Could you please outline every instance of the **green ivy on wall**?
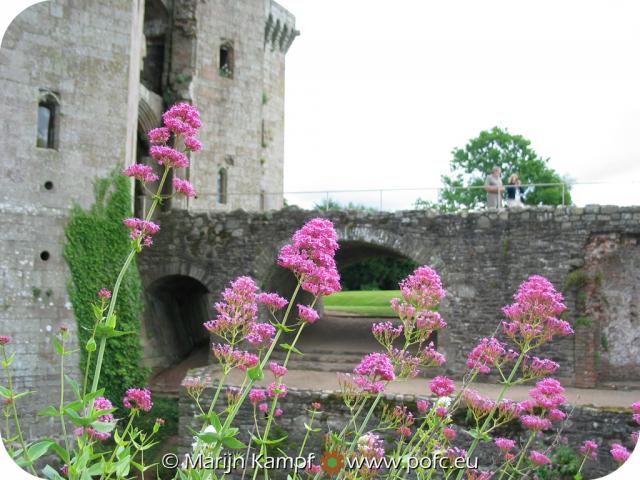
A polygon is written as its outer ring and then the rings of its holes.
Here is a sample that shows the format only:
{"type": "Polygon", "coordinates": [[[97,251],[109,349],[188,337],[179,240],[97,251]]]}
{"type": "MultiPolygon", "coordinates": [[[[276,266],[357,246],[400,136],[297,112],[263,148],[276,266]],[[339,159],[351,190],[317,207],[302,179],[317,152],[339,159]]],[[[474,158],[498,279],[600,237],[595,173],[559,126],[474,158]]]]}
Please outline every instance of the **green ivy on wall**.
{"type": "MultiPolygon", "coordinates": [[[[81,347],[80,371],[85,372],[87,355],[84,345],[89,340],[94,321],[91,304],[97,300],[97,292],[103,287],[111,290],[122,265],[130,250],[129,230],[122,223],[123,219],[132,215],[130,179],[120,174],[119,168],[107,177],[98,179],[94,184],[95,204],[87,211],[77,206],[73,207],[70,220],[65,229],[66,242],[64,248],[64,257],[71,271],[71,280],[68,287],[70,298],[78,324],[79,343],[81,347]]],[[[137,332],[133,334],[108,339],[99,386],[106,388],[105,395],[115,403],[119,402],[127,388],[145,386],[149,371],[141,366],[142,350],[140,339],[140,319],[143,309],[141,280],[134,260],[123,280],[115,310],[118,320],[118,330],[137,332]]],[[[91,365],[87,384],[91,385],[93,370],[91,365]]]]}

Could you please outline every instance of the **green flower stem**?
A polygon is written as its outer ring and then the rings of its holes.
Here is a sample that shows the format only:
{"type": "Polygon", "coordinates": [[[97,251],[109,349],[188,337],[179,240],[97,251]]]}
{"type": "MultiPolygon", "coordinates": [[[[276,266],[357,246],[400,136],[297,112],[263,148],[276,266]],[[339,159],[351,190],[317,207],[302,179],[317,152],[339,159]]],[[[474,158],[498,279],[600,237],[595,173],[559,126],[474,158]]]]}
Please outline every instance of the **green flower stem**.
{"type": "MultiPolygon", "coordinates": [[[[262,437],[264,441],[267,441],[271,426],[273,421],[275,409],[276,409],[278,401],[278,395],[276,394],[273,398],[269,416],[262,437]]],[[[283,365],[286,368],[291,355],[292,351],[296,344],[307,322],[303,322],[300,326],[290,348],[287,352],[283,365]]],[[[265,444],[261,444],[261,453],[266,455],[266,448],[265,444]]],[[[265,479],[268,479],[268,471],[265,466],[264,475],[265,473],[265,479]]],[[[255,469],[253,478],[255,479],[258,471],[259,470],[255,469]]],[[[315,303],[315,299],[312,305],[312,308],[315,303]]]]}
{"type": "Polygon", "coordinates": [[[14,420],[16,432],[27,464],[33,475],[37,477],[37,474],[29,457],[25,441],[21,430],[14,398],[14,393],[13,389],[12,378],[8,364],[8,359],[6,353],[5,345],[1,345],[4,362],[3,367],[6,372],[9,390],[11,395],[10,399],[12,412],[14,420]]]}
{"type": "MultiPolygon", "coordinates": [[[[133,246],[118,276],[112,293],[106,318],[109,319],[112,315],[115,308],[117,298],[122,280],[137,252],[136,248],[133,246]]],[[[106,343],[106,337],[101,337],[96,364],[91,391],[92,393],[97,390],[106,343]]],[[[161,193],[171,167],[165,166],[163,175],[158,187],[157,194],[154,198],[153,202],[144,220],[149,221],[161,199],[160,194],[161,193]]]]}
{"type": "Polygon", "coordinates": [[[64,344],[64,333],[61,337],[62,352],[61,356],[60,369],[60,401],[59,408],[61,424],[66,451],[68,452],[70,451],[69,446],[66,428],[64,414],[63,416],[64,398],[64,359],[65,355],[64,344]]]}
{"type": "MultiPolygon", "coordinates": [[[[467,457],[470,459],[479,442],[481,434],[486,430],[493,418],[498,408],[500,402],[510,387],[511,383],[519,368],[528,350],[525,345],[522,350],[518,358],[496,400],[494,406],[485,420],[480,430],[473,441],[467,452],[467,457]]],[[[464,468],[459,470],[455,480],[461,480],[465,472],[464,468]]]]}
{"type": "MultiPolygon", "coordinates": [[[[137,410],[133,409],[130,416],[129,420],[121,437],[124,440],[132,424],[133,420],[137,414],[137,410]]],[[[105,471],[111,465],[115,457],[117,449],[117,445],[113,450],[111,455],[108,461],[105,465],[105,471]]],[[[111,477],[111,473],[108,473],[106,477],[104,477],[105,473],[104,471],[100,478],[106,480],[111,477]]]]}
{"type": "MultiPolygon", "coordinates": [[[[517,462],[514,468],[516,474],[518,471],[518,469],[523,460],[530,445],[536,435],[536,431],[533,431],[530,435],[525,445],[520,454],[517,462]]],[[[507,470],[505,468],[499,478],[501,479],[504,474],[507,470]]]]}

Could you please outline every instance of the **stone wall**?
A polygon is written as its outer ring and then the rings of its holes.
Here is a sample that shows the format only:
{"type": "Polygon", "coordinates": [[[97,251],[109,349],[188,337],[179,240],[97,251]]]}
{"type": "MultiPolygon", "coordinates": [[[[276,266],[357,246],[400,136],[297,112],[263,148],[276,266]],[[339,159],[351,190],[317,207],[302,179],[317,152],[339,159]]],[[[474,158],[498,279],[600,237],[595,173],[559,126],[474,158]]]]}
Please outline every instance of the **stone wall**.
{"type": "MultiPolygon", "coordinates": [[[[631,409],[600,409],[588,406],[572,407],[567,405],[566,412],[572,412],[557,440],[555,433],[546,435],[544,439],[536,440],[533,448],[543,452],[555,441],[566,442],[577,450],[584,440],[594,440],[601,446],[597,462],[588,462],[583,472],[585,479],[598,478],[614,471],[616,466],[609,453],[610,446],[614,443],[620,443],[632,450],[630,435],[637,427],[631,422],[631,409]]],[[[278,402],[284,413],[277,421],[277,429],[272,430],[272,438],[288,437],[281,447],[295,457],[306,433],[305,424],[310,424],[309,406],[311,402],[319,402],[323,405],[322,412],[314,418],[313,428],[319,428],[321,432],[310,435],[305,453],[314,452],[319,459],[323,452],[323,435],[330,431],[341,431],[348,418],[348,410],[335,392],[289,388],[286,398],[278,402]]],[[[191,431],[201,428],[201,420],[196,421],[194,417],[199,413],[194,402],[182,388],[179,405],[179,453],[183,454],[190,451],[193,438],[191,431]]],[[[241,408],[234,426],[240,429],[240,438],[246,443],[254,426],[253,407],[248,400],[241,408]]],[[[497,450],[492,444],[481,444],[476,452],[479,469],[495,469],[498,455],[497,450]]],[[[472,439],[460,430],[475,427],[466,423],[464,408],[455,412],[454,419],[458,435],[453,445],[467,449],[472,439]]],[[[496,431],[495,435],[514,439],[524,445],[529,432],[522,429],[518,421],[496,431]]],[[[417,414],[415,402],[419,399],[411,395],[387,395],[384,402],[392,405],[406,405],[412,413],[417,414]]],[[[212,398],[211,388],[200,399],[204,409],[209,405],[212,398]]],[[[216,411],[222,411],[226,406],[226,399],[218,400],[216,411]]],[[[369,425],[376,425],[381,409],[377,409],[369,425]]],[[[386,443],[395,441],[395,434],[383,434],[386,443]]],[[[261,428],[264,428],[264,420],[259,416],[261,428]]],[[[203,373],[194,370],[192,374],[203,373]]],[[[428,398],[431,404],[435,399],[428,398]]]]}
{"type": "MultiPolygon", "coordinates": [[[[37,390],[36,394],[20,404],[27,438],[55,435],[58,429],[52,426],[53,419],[36,418],[34,414],[58,394],[59,362],[50,340],[62,323],[67,323],[75,339],[76,324],[67,295],[68,272],[62,256],[65,226],[70,206],[75,202],[87,208],[93,201],[92,179],[110,172],[119,163],[131,163],[136,122],[139,49],[140,1],[43,1],[28,8],[13,21],[4,35],[0,52],[0,100],[3,106],[0,124],[4,133],[0,138],[3,155],[0,165],[0,280],[0,322],[2,333],[14,338],[9,350],[17,352],[13,367],[18,391],[37,390]],[[36,146],[36,128],[38,103],[43,91],[52,92],[59,101],[56,148],[40,148],[36,146]],[[135,72],[133,86],[130,73],[135,72]]],[[[77,376],[77,354],[68,359],[70,375],[77,376]]]]}
{"type": "MultiPolygon", "coordinates": [[[[360,257],[381,253],[401,255],[435,268],[440,272],[447,294],[441,311],[449,326],[437,341],[447,357],[447,374],[460,375],[466,355],[481,337],[491,335],[502,318],[501,308],[510,302],[519,284],[534,274],[545,275],[561,290],[569,273],[585,266],[586,247],[595,235],[613,235],[612,246],[602,259],[611,259],[615,275],[603,270],[601,289],[613,300],[603,306],[602,315],[606,321],[593,323],[586,331],[596,331],[602,323],[608,332],[608,352],[602,352],[599,333],[587,337],[587,347],[573,336],[553,342],[544,352],[561,363],[560,376],[570,383],[574,381],[575,359],[589,347],[591,359],[598,351],[603,378],[615,373],[602,371],[613,362],[627,361],[626,380],[638,380],[637,367],[640,363],[640,356],[634,354],[637,344],[638,290],[630,280],[637,278],[640,250],[635,240],[640,236],[640,207],[627,208],[590,206],[585,208],[544,207],[519,211],[492,212],[488,211],[443,215],[422,211],[384,213],[304,211],[292,208],[258,215],[239,211],[228,214],[175,212],[159,218],[162,227],[153,247],[142,254],[140,266],[146,286],[171,275],[183,275],[201,282],[214,299],[230,280],[240,275],[252,275],[265,288],[278,271],[275,262],[278,250],[305,221],[315,216],[327,217],[335,223],[339,238],[349,256],[360,257]],[[614,334],[620,327],[630,336],[614,334]]],[[[572,293],[567,299],[569,320],[575,320],[574,298],[572,293]]],[[[590,374],[582,366],[578,374],[582,376],[590,374]]],[[[584,364],[596,369],[596,361],[584,364]]],[[[338,260],[346,263],[349,259],[343,256],[338,260]]]]}

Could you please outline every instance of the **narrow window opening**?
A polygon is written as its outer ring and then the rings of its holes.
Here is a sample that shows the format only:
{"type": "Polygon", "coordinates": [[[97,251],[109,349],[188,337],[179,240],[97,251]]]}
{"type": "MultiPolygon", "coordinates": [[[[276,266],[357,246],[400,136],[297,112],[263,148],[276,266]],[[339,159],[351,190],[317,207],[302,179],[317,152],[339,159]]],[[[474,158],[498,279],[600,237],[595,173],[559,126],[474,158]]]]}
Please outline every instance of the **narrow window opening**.
{"type": "Polygon", "coordinates": [[[228,180],[227,171],[225,168],[221,168],[218,173],[217,181],[218,203],[221,204],[227,204],[227,186],[228,180]]]}
{"type": "Polygon", "coordinates": [[[219,53],[219,71],[221,76],[229,78],[233,78],[234,64],[234,52],[232,44],[229,42],[225,42],[220,46],[219,53]]]}
{"type": "Polygon", "coordinates": [[[260,211],[265,211],[266,207],[266,201],[265,192],[263,191],[261,191],[260,196],[260,211]]]}
{"type": "Polygon", "coordinates": [[[58,110],[59,105],[55,96],[51,93],[44,93],[40,98],[38,103],[37,118],[37,136],[36,143],[37,147],[44,148],[53,149],[57,148],[57,140],[58,110]]]}

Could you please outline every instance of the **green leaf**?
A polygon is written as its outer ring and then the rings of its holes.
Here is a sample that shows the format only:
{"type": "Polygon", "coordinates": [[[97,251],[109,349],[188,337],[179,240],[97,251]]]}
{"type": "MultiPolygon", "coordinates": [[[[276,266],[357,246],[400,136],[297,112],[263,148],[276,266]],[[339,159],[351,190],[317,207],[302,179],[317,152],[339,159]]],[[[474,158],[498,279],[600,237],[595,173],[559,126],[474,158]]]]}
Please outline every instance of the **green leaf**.
{"type": "Polygon", "coordinates": [[[55,348],[60,355],[64,355],[64,348],[63,346],[56,337],[53,337],[53,343],[55,347],[55,348]]]}
{"type": "Polygon", "coordinates": [[[211,422],[212,425],[215,429],[218,432],[222,430],[222,425],[216,413],[212,411],[208,417],[211,422]]]}
{"type": "Polygon", "coordinates": [[[28,448],[27,453],[29,458],[32,462],[39,458],[46,453],[53,442],[52,440],[45,440],[40,442],[39,442],[32,445],[28,448]]]}
{"type": "Polygon", "coordinates": [[[87,474],[92,477],[95,476],[102,475],[103,472],[104,474],[104,469],[105,463],[103,459],[102,461],[95,463],[89,467],[86,471],[87,474]]]}
{"type": "Polygon", "coordinates": [[[29,395],[33,393],[35,393],[35,391],[26,391],[24,392],[19,393],[15,395],[14,395],[13,399],[16,400],[22,397],[29,395]]]}
{"type": "Polygon", "coordinates": [[[93,337],[89,339],[85,347],[86,351],[89,352],[94,352],[96,349],[97,348],[95,339],[93,337]]]}
{"type": "Polygon", "coordinates": [[[291,351],[299,355],[303,356],[304,354],[299,350],[295,347],[287,343],[283,343],[283,344],[278,345],[285,350],[291,351]]]}
{"type": "Polygon", "coordinates": [[[281,323],[276,323],[275,326],[278,329],[284,332],[285,333],[289,333],[294,331],[295,329],[287,326],[281,323]]]}
{"type": "Polygon", "coordinates": [[[202,433],[197,433],[196,436],[201,440],[206,443],[216,443],[220,440],[220,436],[218,433],[210,432],[200,432],[202,433]]]}
{"type": "Polygon", "coordinates": [[[0,385],[0,396],[4,397],[5,398],[11,398],[11,394],[10,390],[9,390],[3,386],[0,385]]]}
{"type": "Polygon", "coordinates": [[[64,480],[64,479],[54,468],[49,465],[47,465],[43,468],[42,472],[45,477],[50,480],[64,480]]]}
{"type": "Polygon", "coordinates": [[[43,409],[36,414],[39,416],[49,416],[56,417],[60,416],[60,412],[57,407],[52,406],[48,406],[43,409]]]}
{"type": "Polygon", "coordinates": [[[318,432],[322,430],[319,428],[313,428],[307,424],[305,422],[304,425],[305,429],[309,431],[310,432],[318,432]]]}
{"type": "Polygon", "coordinates": [[[275,445],[282,442],[288,438],[288,434],[278,439],[272,440],[264,440],[252,435],[252,441],[258,445],[275,445]]]}
{"type": "Polygon", "coordinates": [[[463,430],[467,433],[473,438],[476,439],[476,438],[480,440],[480,441],[487,442],[491,441],[491,437],[486,433],[481,432],[477,429],[474,429],[470,430],[463,430]]]}
{"type": "Polygon", "coordinates": [[[127,455],[121,459],[117,462],[115,467],[116,477],[119,478],[125,477],[128,475],[130,468],[130,464],[131,456],[127,455]]]}
{"type": "Polygon", "coordinates": [[[13,352],[9,357],[7,360],[2,360],[2,365],[4,368],[8,368],[13,362],[15,356],[15,352],[13,352]]]}
{"type": "Polygon", "coordinates": [[[92,427],[97,431],[103,433],[108,433],[112,431],[115,427],[116,423],[114,422],[104,422],[96,421],[91,423],[91,427],[92,427]]]}
{"type": "Polygon", "coordinates": [[[81,398],[79,387],[76,381],[67,375],[65,374],[64,376],[67,382],[71,387],[78,400],[81,398]]]}
{"type": "Polygon", "coordinates": [[[251,380],[255,381],[262,380],[264,377],[263,371],[259,363],[258,365],[257,365],[253,367],[252,367],[247,370],[247,374],[251,380]]]}
{"type": "Polygon", "coordinates": [[[103,317],[103,312],[101,307],[96,304],[93,304],[91,305],[93,314],[96,320],[100,321],[103,317]]]}
{"type": "Polygon", "coordinates": [[[106,324],[111,330],[115,329],[116,325],[116,318],[117,318],[115,314],[111,314],[107,319],[106,324]]]}
{"type": "Polygon", "coordinates": [[[229,448],[234,449],[244,449],[248,447],[243,443],[237,439],[233,437],[226,437],[222,439],[223,446],[224,445],[229,448]]]}

